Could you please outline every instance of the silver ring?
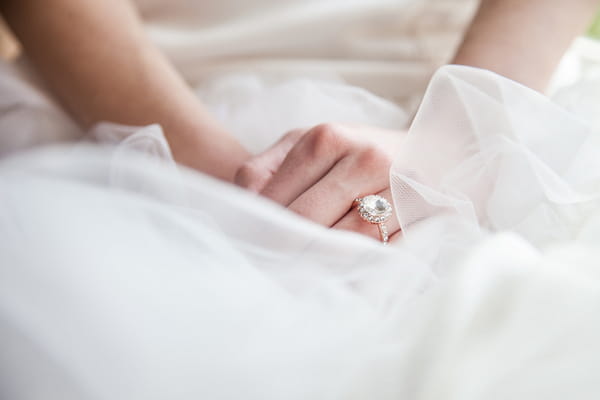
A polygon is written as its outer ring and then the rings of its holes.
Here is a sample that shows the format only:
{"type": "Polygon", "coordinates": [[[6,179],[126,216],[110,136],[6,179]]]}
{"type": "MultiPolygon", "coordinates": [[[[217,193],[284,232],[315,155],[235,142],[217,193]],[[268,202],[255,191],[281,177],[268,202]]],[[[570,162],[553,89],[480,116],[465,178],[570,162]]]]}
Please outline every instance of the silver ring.
{"type": "Polygon", "coordinates": [[[357,205],[359,214],[362,219],[370,223],[378,225],[381,240],[385,246],[389,240],[389,234],[385,222],[392,216],[392,206],[384,197],[377,195],[369,195],[364,197],[355,199],[354,201],[357,205]]]}

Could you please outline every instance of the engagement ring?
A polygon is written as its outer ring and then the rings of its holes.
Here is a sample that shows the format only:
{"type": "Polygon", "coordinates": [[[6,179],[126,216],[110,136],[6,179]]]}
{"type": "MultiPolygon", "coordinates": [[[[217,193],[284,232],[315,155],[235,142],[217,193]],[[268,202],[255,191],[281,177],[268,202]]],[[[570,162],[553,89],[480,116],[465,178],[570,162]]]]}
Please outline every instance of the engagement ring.
{"type": "Polygon", "coordinates": [[[389,237],[385,221],[387,221],[392,214],[392,206],[384,197],[377,195],[369,195],[364,197],[355,199],[355,202],[358,206],[358,212],[362,219],[370,223],[378,225],[380,236],[384,245],[388,244],[389,237]]]}

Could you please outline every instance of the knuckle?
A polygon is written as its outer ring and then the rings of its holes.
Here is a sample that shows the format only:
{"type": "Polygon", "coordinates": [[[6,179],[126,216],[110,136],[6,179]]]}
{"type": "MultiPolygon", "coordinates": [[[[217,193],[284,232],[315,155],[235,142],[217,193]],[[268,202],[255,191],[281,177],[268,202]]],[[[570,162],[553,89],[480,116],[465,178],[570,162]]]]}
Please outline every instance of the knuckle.
{"type": "Polygon", "coordinates": [[[375,146],[369,146],[362,149],[359,153],[357,157],[357,163],[360,168],[366,169],[372,171],[378,171],[384,169],[389,169],[391,162],[391,158],[384,152],[380,149],[375,146]]]}
{"type": "Polygon", "coordinates": [[[333,124],[326,123],[318,125],[311,129],[307,136],[307,140],[308,150],[311,155],[315,157],[319,157],[326,156],[335,151],[342,141],[339,127],[333,124]]]}

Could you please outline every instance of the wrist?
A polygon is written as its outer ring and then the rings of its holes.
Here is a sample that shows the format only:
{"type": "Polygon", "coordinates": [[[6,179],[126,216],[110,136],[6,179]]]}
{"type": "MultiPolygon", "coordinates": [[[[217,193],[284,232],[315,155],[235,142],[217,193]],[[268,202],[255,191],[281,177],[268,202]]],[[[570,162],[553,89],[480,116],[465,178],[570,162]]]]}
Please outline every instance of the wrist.
{"type": "Polygon", "coordinates": [[[178,131],[176,135],[166,135],[174,158],[178,163],[205,173],[228,182],[232,182],[239,167],[252,156],[241,144],[226,131],[219,127],[204,127],[197,128],[192,131],[178,131]]]}

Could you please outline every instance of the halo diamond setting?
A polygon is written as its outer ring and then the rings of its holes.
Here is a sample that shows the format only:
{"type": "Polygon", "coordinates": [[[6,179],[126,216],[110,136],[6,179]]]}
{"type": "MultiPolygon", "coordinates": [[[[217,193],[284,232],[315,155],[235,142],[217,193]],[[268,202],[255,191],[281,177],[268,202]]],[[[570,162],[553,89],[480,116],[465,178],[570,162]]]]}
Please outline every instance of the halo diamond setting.
{"type": "Polygon", "coordinates": [[[392,206],[384,197],[377,195],[369,195],[362,198],[355,199],[355,203],[357,203],[360,217],[367,222],[378,225],[380,236],[384,245],[388,243],[389,239],[389,234],[385,222],[392,216],[392,206]]]}
{"type": "Polygon", "coordinates": [[[381,223],[387,221],[392,214],[392,207],[386,199],[378,195],[369,195],[362,198],[359,198],[355,200],[358,204],[358,210],[361,217],[365,220],[371,223],[381,223]]]}

